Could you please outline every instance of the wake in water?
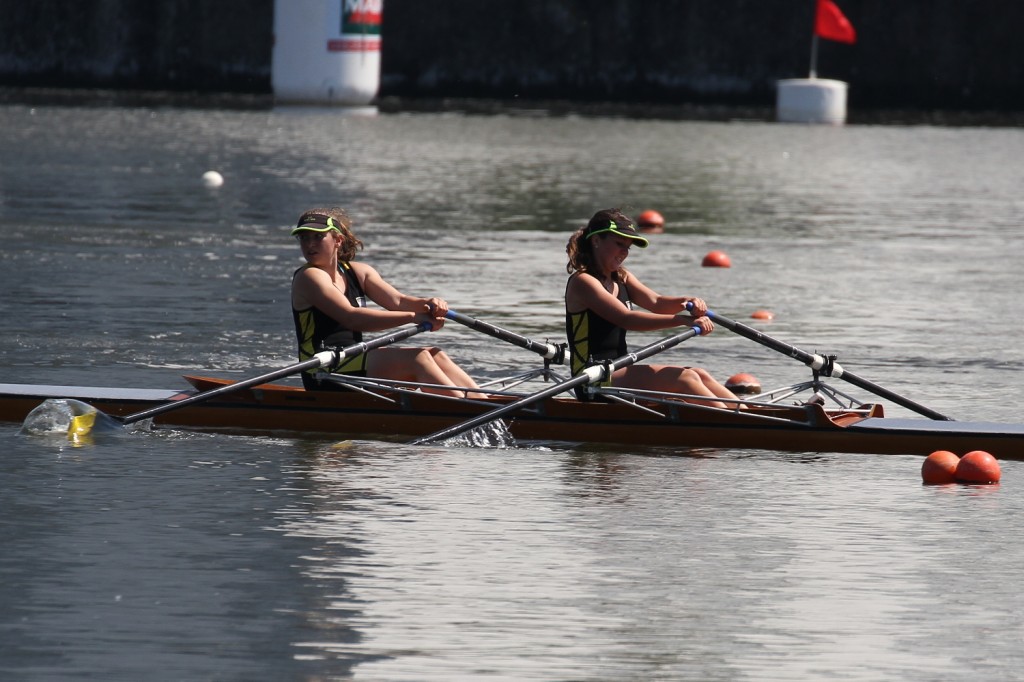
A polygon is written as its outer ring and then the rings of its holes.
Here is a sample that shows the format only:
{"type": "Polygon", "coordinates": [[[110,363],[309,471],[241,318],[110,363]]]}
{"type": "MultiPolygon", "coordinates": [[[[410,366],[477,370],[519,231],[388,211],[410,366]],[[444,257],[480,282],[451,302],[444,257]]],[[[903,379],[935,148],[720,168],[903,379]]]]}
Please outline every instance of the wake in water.
{"type": "MultiPolygon", "coordinates": [[[[450,447],[466,447],[513,448],[517,446],[514,438],[504,422],[500,420],[496,420],[456,436],[430,443],[429,446],[450,447]]],[[[343,440],[330,447],[333,453],[343,453],[358,445],[361,450],[370,447],[382,446],[388,452],[396,444],[390,442],[382,444],[377,441],[343,440]]],[[[413,448],[422,447],[409,445],[410,452],[416,452],[413,448]]]]}

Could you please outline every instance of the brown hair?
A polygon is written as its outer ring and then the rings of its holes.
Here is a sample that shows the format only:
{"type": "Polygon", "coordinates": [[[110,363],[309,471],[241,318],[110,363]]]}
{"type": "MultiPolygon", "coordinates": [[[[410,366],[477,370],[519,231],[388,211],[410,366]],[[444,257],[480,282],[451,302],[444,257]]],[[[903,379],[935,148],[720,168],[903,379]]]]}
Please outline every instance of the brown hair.
{"type": "MultiPolygon", "coordinates": [[[[595,269],[594,255],[590,237],[598,230],[603,230],[612,222],[624,228],[632,225],[633,221],[618,208],[611,208],[598,211],[585,226],[578,228],[569,239],[566,248],[568,259],[566,270],[569,274],[576,272],[588,272],[595,269]]],[[[624,281],[626,271],[623,267],[611,275],[619,281],[624,281]]],[[[608,234],[599,234],[597,238],[606,239],[608,234]]]]}
{"type": "Polygon", "coordinates": [[[339,207],[315,208],[305,211],[299,219],[298,224],[302,224],[306,222],[316,222],[315,217],[329,217],[338,225],[337,230],[341,236],[338,256],[340,261],[350,261],[354,259],[357,251],[363,249],[363,243],[352,231],[352,221],[344,209],[339,207]]]}

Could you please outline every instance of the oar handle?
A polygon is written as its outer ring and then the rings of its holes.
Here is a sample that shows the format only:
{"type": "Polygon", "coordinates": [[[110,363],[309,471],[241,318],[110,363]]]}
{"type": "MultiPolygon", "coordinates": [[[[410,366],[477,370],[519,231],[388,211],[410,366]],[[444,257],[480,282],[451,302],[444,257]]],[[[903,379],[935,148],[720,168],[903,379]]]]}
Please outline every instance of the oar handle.
{"type": "Polygon", "coordinates": [[[124,424],[129,424],[214,398],[222,395],[265,383],[310,369],[338,365],[344,360],[402,340],[433,328],[431,322],[423,322],[416,325],[410,325],[397,328],[394,332],[342,348],[321,351],[308,360],[279,369],[262,375],[199,393],[181,400],[163,404],[119,419],[124,424]]]}
{"type": "Polygon", "coordinates": [[[629,366],[637,362],[674,346],[701,333],[700,327],[694,326],[678,334],[647,345],[633,353],[629,353],[614,360],[585,368],[582,373],[560,383],[518,400],[432,434],[412,440],[410,444],[417,445],[450,438],[461,434],[542,400],[586,384],[601,382],[609,378],[618,369],[629,366]]]}
{"type": "Polygon", "coordinates": [[[516,333],[449,309],[446,317],[468,327],[534,352],[558,364],[566,364],[564,345],[560,347],[553,344],[538,342],[516,333]]]}
{"type": "Polygon", "coordinates": [[[814,370],[822,370],[825,376],[840,378],[852,384],[934,420],[953,421],[951,418],[909,399],[846,370],[842,366],[830,359],[817,354],[812,354],[767,335],[746,325],[719,314],[709,309],[706,314],[715,322],[740,335],[800,361],[814,370]]]}

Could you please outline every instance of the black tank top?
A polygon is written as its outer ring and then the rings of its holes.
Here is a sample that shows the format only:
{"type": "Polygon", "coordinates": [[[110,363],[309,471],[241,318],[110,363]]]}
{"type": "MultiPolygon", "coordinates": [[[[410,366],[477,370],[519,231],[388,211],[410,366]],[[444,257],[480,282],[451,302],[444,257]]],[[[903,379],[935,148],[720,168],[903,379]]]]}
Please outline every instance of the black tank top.
{"type": "MultiPolygon", "coordinates": [[[[292,309],[298,345],[298,355],[300,363],[309,359],[318,352],[327,348],[346,347],[362,341],[362,332],[350,330],[314,306],[302,310],[292,309]]],[[[354,307],[366,307],[365,294],[349,262],[339,262],[339,271],[346,279],[345,297],[354,307]]],[[[366,371],[367,354],[363,353],[345,360],[338,368],[331,370],[336,373],[364,376],[366,371]]],[[[303,385],[309,390],[322,389],[316,375],[322,369],[310,369],[302,373],[303,385]]],[[[293,277],[306,268],[312,267],[307,264],[295,271],[293,277]]]]}
{"type": "MultiPolygon", "coordinates": [[[[574,377],[585,368],[603,361],[618,358],[627,353],[626,330],[612,323],[588,309],[573,313],[566,308],[566,330],[570,356],[571,373],[574,377]]],[[[624,283],[619,282],[617,297],[624,305],[631,308],[628,290],[624,283]]],[[[585,388],[581,387],[576,390],[577,396],[583,399],[586,392],[585,388]]],[[[569,278],[580,276],[592,276],[585,273],[575,273],[569,278]]]]}

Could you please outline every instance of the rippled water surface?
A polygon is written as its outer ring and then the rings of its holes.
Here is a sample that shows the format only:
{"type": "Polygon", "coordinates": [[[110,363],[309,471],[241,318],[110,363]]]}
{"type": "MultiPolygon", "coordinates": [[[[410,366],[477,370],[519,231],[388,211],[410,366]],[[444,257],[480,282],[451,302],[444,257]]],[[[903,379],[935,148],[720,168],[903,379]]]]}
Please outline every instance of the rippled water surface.
{"type": "MultiPolygon", "coordinates": [[[[1001,486],[922,487],[917,457],[541,444],[499,448],[197,434],[177,431],[136,432],[73,448],[64,440],[25,435],[0,424],[0,678],[15,680],[628,680],[963,680],[1024,678],[1024,624],[1021,463],[1004,462],[1001,486]]],[[[347,206],[367,247],[362,255],[405,291],[445,296],[456,309],[539,339],[560,340],[565,239],[598,207],[658,208],[669,226],[628,264],[658,290],[700,295],[738,320],[763,307],[776,313],[766,332],[808,350],[835,352],[855,372],[957,419],[1019,422],[1024,380],[1022,246],[1024,132],[1016,129],[853,126],[838,128],[562,116],[423,113],[346,116],[332,109],[237,110],[0,106],[0,382],[182,388],[184,371],[243,379],[294,362],[287,283],[301,259],[287,228],[304,208],[327,203],[347,206]],[[701,257],[712,248],[728,252],[732,269],[701,268],[701,257]],[[225,186],[207,190],[199,179],[210,168],[225,175],[225,186]]],[[[809,378],[801,364],[721,330],[666,353],[723,377],[746,370],[771,387],[809,378]]],[[[537,364],[526,352],[452,324],[432,337],[479,379],[537,364]]]]}

